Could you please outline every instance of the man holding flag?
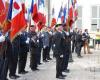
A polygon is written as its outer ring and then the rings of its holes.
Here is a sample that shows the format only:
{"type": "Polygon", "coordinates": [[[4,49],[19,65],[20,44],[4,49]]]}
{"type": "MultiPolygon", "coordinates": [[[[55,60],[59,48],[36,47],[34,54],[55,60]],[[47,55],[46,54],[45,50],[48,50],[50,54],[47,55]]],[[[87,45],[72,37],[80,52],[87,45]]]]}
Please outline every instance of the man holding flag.
{"type": "Polygon", "coordinates": [[[9,69],[10,69],[9,77],[12,79],[15,79],[19,77],[19,76],[16,75],[17,64],[18,60],[19,46],[19,36],[18,35],[21,30],[26,27],[25,12],[22,10],[24,10],[22,6],[22,1],[18,0],[11,0],[10,4],[11,2],[12,4],[10,5],[13,5],[8,8],[11,8],[12,6],[12,12],[9,13],[12,14],[11,19],[11,25],[10,32],[9,36],[10,34],[10,39],[12,43],[12,47],[11,60],[9,64],[10,65],[9,69]]]}

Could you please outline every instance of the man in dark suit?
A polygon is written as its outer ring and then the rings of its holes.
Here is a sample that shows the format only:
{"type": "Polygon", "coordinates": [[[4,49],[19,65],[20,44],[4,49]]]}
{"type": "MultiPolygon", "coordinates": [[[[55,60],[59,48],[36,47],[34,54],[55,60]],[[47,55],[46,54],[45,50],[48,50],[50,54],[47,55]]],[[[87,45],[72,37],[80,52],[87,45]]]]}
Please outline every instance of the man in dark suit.
{"type": "Polygon", "coordinates": [[[72,33],[72,53],[73,53],[76,47],[76,38],[77,32],[77,28],[75,28],[72,33]]]}
{"type": "Polygon", "coordinates": [[[69,32],[67,27],[66,24],[63,24],[63,27],[64,31],[62,33],[64,38],[63,45],[63,55],[64,53],[63,62],[63,66],[62,70],[65,72],[69,72],[68,66],[69,58],[69,57],[71,53],[71,33],[69,32]]]}
{"type": "Polygon", "coordinates": [[[32,71],[39,70],[37,69],[38,65],[38,51],[39,43],[39,39],[37,35],[37,33],[36,33],[34,28],[36,27],[32,25],[30,31],[29,35],[30,39],[29,43],[30,49],[30,54],[31,52],[30,57],[30,67],[32,71]],[[32,30],[32,28],[33,28],[33,29],[32,30]]]}
{"type": "Polygon", "coordinates": [[[19,39],[20,39],[19,34],[12,42],[12,52],[10,57],[9,66],[9,76],[11,79],[15,79],[19,77],[20,76],[16,75],[17,66],[18,60],[19,48],[20,48],[19,39]]]}
{"type": "Polygon", "coordinates": [[[82,30],[79,30],[76,36],[76,49],[77,57],[81,58],[82,57],[81,54],[81,49],[83,45],[82,34],[82,30]]]}
{"type": "Polygon", "coordinates": [[[5,36],[3,34],[1,30],[0,31],[0,80],[9,80],[7,79],[8,65],[8,60],[9,52],[7,46],[8,48],[7,44],[7,41],[5,36]]]}
{"type": "Polygon", "coordinates": [[[62,73],[62,68],[63,54],[63,48],[62,50],[63,46],[62,44],[63,40],[63,35],[62,34],[61,25],[59,24],[57,25],[56,26],[55,31],[53,35],[53,49],[54,55],[56,59],[56,78],[63,79],[64,79],[64,77],[62,73]]]}
{"type": "Polygon", "coordinates": [[[44,31],[42,32],[42,36],[43,48],[43,62],[48,62],[49,49],[49,34],[47,30],[47,27],[44,27],[44,31]]]}
{"type": "Polygon", "coordinates": [[[25,68],[27,59],[27,52],[29,51],[29,47],[27,43],[26,44],[27,39],[27,35],[28,36],[26,31],[22,31],[22,33],[20,35],[20,49],[19,56],[18,69],[18,73],[20,74],[24,74],[28,72],[26,70],[25,72],[25,68]]]}

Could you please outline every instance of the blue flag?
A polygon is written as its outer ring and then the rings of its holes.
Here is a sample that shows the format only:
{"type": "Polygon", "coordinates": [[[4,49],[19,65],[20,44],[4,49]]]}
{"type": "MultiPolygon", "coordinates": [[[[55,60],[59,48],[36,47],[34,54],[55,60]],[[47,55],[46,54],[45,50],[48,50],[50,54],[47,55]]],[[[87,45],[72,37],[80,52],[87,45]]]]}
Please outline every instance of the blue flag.
{"type": "Polygon", "coordinates": [[[31,4],[30,13],[34,13],[33,12],[34,0],[32,0],[31,4]]]}
{"type": "Polygon", "coordinates": [[[13,4],[13,0],[10,0],[10,3],[8,11],[7,20],[11,20],[12,16],[12,10],[13,4]]]}
{"type": "Polygon", "coordinates": [[[66,11],[67,9],[65,5],[63,12],[64,16],[64,18],[63,23],[67,22],[66,21],[67,12],[66,11]]]}
{"type": "Polygon", "coordinates": [[[59,18],[61,18],[62,17],[63,9],[61,5],[60,11],[58,17],[59,18]]]}

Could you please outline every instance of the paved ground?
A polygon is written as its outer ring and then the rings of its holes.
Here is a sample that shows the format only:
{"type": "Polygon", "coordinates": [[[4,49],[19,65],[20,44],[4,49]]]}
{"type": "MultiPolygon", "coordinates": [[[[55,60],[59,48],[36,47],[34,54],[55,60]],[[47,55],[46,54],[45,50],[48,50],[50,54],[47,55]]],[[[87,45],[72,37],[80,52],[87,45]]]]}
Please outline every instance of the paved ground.
{"type": "MultiPolygon", "coordinates": [[[[74,61],[73,63],[69,63],[69,65],[70,73],[62,73],[64,74],[68,75],[67,76],[65,80],[100,80],[100,50],[91,50],[93,54],[88,54],[84,55],[82,52],[83,58],[77,58],[76,54],[73,53],[73,57],[74,61]]],[[[41,66],[40,64],[39,69],[41,70],[32,72],[29,67],[29,59],[28,57],[28,61],[26,69],[27,71],[28,69],[29,73],[25,75],[19,75],[22,76],[18,79],[16,80],[59,80],[55,78],[55,59],[49,62],[45,63],[44,62],[41,66]]]]}

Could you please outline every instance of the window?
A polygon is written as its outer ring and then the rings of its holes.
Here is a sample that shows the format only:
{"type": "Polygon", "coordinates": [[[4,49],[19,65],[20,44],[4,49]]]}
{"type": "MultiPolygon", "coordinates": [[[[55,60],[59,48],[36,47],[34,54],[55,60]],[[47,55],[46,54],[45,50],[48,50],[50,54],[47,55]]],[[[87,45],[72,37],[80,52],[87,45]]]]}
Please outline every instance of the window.
{"type": "Polygon", "coordinates": [[[92,18],[97,18],[97,6],[93,6],[92,9],[92,18]]]}
{"type": "Polygon", "coordinates": [[[92,6],[92,9],[91,13],[92,11],[91,20],[91,29],[92,31],[96,31],[98,27],[99,29],[100,27],[100,6],[99,6],[95,5],[97,6],[92,6]]]}

